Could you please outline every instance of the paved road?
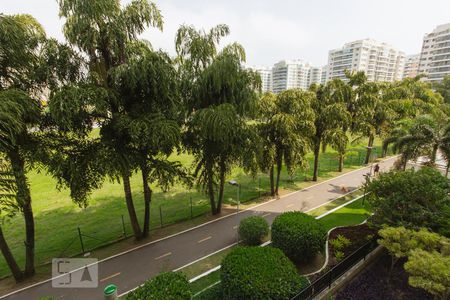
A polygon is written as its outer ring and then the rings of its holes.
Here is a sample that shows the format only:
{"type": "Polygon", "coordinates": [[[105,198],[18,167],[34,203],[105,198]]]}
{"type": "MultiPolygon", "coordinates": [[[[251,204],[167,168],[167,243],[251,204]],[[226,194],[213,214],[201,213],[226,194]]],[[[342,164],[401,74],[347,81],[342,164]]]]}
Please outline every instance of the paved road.
{"type": "MultiPolygon", "coordinates": [[[[147,279],[163,271],[172,270],[179,268],[191,262],[235,243],[237,233],[236,229],[240,219],[252,215],[260,215],[266,218],[270,224],[280,212],[295,210],[305,211],[321,205],[342,195],[341,187],[344,186],[351,190],[355,189],[363,183],[364,179],[363,175],[368,173],[370,166],[340,176],[330,180],[290,194],[285,196],[280,199],[261,204],[247,210],[205,224],[179,234],[157,241],[148,244],[135,249],[98,262],[99,278],[98,288],[53,288],[50,280],[0,298],[12,300],[37,299],[46,296],[51,296],[60,299],[103,299],[102,289],[108,284],[113,283],[117,285],[120,294],[132,289],[141,284],[147,279]]],[[[395,159],[391,158],[380,164],[381,170],[386,170],[391,167],[395,159]]],[[[80,271],[74,271],[73,276],[81,276],[80,271]]]]}

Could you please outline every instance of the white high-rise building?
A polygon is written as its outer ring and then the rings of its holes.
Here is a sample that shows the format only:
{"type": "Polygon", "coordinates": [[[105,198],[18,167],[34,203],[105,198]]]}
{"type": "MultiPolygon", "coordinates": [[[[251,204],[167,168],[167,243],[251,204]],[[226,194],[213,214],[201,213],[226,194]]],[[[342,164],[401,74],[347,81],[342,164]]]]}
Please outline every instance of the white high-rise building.
{"type": "Polygon", "coordinates": [[[347,43],[341,48],[329,51],[327,80],[338,78],[346,80],[344,70],[355,71],[364,71],[369,81],[385,81],[390,82],[402,79],[405,59],[405,54],[397,50],[388,44],[370,39],[364,39],[347,43]]]}
{"type": "Polygon", "coordinates": [[[441,81],[446,75],[450,75],[450,22],[436,27],[431,34],[425,34],[420,57],[419,72],[423,73],[427,76],[424,80],[435,82],[441,81]]]}
{"type": "Polygon", "coordinates": [[[308,89],[310,81],[310,72],[311,66],[307,63],[302,60],[282,60],[274,65],[272,69],[272,85],[274,93],[279,93],[285,90],[295,88],[299,88],[304,90],[308,89]]]}
{"type": "Polygon", "coordinates": [[[419,73],[420,54],[416,54],[414,55],[410,55],[406,56],[403,78],[412,78],[416,77],[419,73]]]}
{"type": "Polygon", "coordinates": [[[260,67],[254,66],[256,67],[249,66],[251,67],[246,67],[256,72],[260,75],[261,81],[261,85],[262,83],[261,89],[263,93],[267,92],[272,91],[272,68],[270,67],[260,67]]]}
{"type": "Polygon", "coordinates": [[[322,79],[323,69],[322,67],[311,67],[309,71],[309,75],[308,88],[311,84],[315,83],[318,84],[322,83],[322,79]]]}
{"type": "Polygon", "coordinates": [[[326,65],[322,67],[322,69],[321,82],[319,83],[324,84],[327,82],[328,69],[328,65],[326,65]]]}

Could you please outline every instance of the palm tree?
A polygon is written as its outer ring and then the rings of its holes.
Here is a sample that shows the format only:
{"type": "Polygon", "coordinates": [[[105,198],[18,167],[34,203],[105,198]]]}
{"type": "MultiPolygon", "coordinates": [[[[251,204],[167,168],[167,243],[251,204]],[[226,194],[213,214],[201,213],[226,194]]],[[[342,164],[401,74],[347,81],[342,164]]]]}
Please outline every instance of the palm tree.
{"type": "Polygon", "coordinates": [[[438,151],[446,155],[450,146],[450,125],[447,118],[445,116],[431,115],[424,115],[417,118],[409,130],[407,134],[398,139],[395,148],[399,150],[402,154],[403,167],[405,168],[406,164],[409,159],[414,159],[422,155],[429,156],[431,165],[435,163],[438,151]]]}
{"type": "Polygon", "coordinates": [[[271,184],[271,196],[278,195],[280,178],[283,162],[291,175],[298,166],[305,166],[307,162],[305,156],[310,147],[309,141],[314,132],[314,116],[311,108],[311,104],[314,94],[310,92],[306,92],[294,89],[281,92],[276,96],[270,93],[265,94],[259,102],[260,112],[259,134],[263,140],[260,161],[260,165],[263,171],[269,171],[269,175],[271,184]],[[274,168],[275,164],[277,168],[276,179],[274,181],[274,168]]]}

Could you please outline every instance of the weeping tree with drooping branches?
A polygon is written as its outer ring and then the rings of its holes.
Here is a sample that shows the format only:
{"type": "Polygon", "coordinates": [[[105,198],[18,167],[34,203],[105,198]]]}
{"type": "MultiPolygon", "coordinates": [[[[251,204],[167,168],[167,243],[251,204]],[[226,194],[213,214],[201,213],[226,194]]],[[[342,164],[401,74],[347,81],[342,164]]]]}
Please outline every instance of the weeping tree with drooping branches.
{"type": "Polygon", "coordinates": [[[194,167],[194,175],[196,182],[205,192],[209,198],[212,214],[219,214],[222,208],[224,189],[226,178],[234,165],[239,165],[247,166],[247,156],[241,150],[253,146],[254,133],[253,126],[247,122],[252,114],[257,93],[260,88],[260,80],[254,72],[244,69],[241,64],[245,59],[244,49],[239,44],[235,43],[225,46],[221,51],[217,50],[220,39],[230,33],[227,25],[218,25],[207,32],[183,25],[177,32],[176,43],[178,71],[181,87],[181,93],[185,109],[186,119],[184,138],[184,145],[188,152],[193,154],[195,158],[194,167]]]}
{"type": "MultiPolygon", "coordinates": [[[[162,30],[163,22],[161,13],[154,3],[144,0],[135,0],[122,7],[119,1],[111,0],[89,1],[59,0],[60,14],[65,19],[64,32],[69,43],[78,48],[87,58],[88,75],[85,81],[65,86],[55,93],[51,103],[52,113],[62,127],[83,137],[90,143],[97,144],[91,160],[83,164],[97,176],[88,177],[94,182],[86,188],[92,189],[99,185],[105,176],[122,181],[127,208],[135,238],[148,235],[151,194],[148,183],[150,179],[149,163],[162,163],[156,157],[154,147],[166,147],[165,142],[153,139],[155,131],[165,127],[167,106],[151,108],[152,104],[158,105],[162,103],[173,106],[176,100],[171,93],[176,94],[171,67],[171,63],[165,54],[157,54],[150,50],[148,44],[139,40],[138,36],[149,26],[162,30]],[[134,171],[139,169],[144,171],[143,178],[145,201],[144,233],[141,229],[134,206],[130,178],[134,171]],[[100,138],[89,140],[89,134],[94,124],[100,127],[100,138]],[[155,84],[156,78],[169,78],[159,86],[155,84]],[[145,107],[144,116],[137,116],[136,112],[145,107]],[[100,161],[101,168],[91,168],[90,165],[95,165],[100,161]],[[150,140],[154,143],[147,147],[143,143],[150,140]]],[[[178,131],[178,124],[175,119],[175,125],[170,122],[169,130],[178,131]]],[[[171,146],[177,138],[176,133],[170,135],[171,146]]],[[[76,176],[80,170],[72,169],[68,173],[76,176]]],[[[69,155],[65,159],[73,166],[70,162],[74,157],[69,155]]],[[[169,153],[166,148],[161,153],[169,153]]]]}
{"type": "Polygon", "coordinates": [[[271,192],[272,196],[278,195],[280,181],[281,171],[284,164],[289,174],[293,174],[297,167],[307,168],[307,161],[305,157],[310,148],[310,140],[313,135],[315,130],[314,123],[314,115],[311,106],[314,97],[313,93],[295,89],[284,91],[277,95],[269,93],[265,94],[259,101],[258,131],[261,139],[259,154],[259,165],[262,171],[269,173],[271,192]],[[276,175],[274,171],[276,166],[276,175]]]}
{"type": "Polygon", "coordinates": [[[17,282],[35,274],[35,223],[32,205],[32,200],[27,171],[31,168],[42,167],[50,169],[48,157],[51,152],[55,150],[49,142],[48,137],[54,130],[54,125],[48,115],[47,102],[48,91],[78,78],[80,65],[77,56],[70,47],[47,38],[41,25],[32,17],[28,15],[15,15],[11,16],[0,14],[0,156],[2,160],[2,169],[8,170],[14,182],[14,196],[6,201],[2,201],[2,212],[11,208],[15,211],[19,211],[24,218],[25,228],[25,268],[21,271],[10,252],[3,234],[0,247],[17,282]]]}

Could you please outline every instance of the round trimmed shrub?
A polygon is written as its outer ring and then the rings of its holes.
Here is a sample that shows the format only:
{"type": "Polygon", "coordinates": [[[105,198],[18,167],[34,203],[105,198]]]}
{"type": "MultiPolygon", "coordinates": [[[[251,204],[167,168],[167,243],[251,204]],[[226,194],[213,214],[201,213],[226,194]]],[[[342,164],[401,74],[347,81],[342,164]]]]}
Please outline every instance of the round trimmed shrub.
{"type": "Polygon", "coordinates": [[[278,249],[269,246],[267,247],[240,247],[233,250],[226,256],[222,262],[221,269],[221,283],[224,299],[289,299],[309,284],[307,279],[299,275],[293,263],[278,249]]]}
{"type": "Polygon", "coordinates": [[[187,300],[191,299],[192,294],[190,288],[190,286],[186,276],[184,274],[177,272],[165,272],[167,273],[162,273],[155,277],[145,282],[144,285],[129,293],[126,299],[129,300],[157,300],[161,299],[174,300],[187,300]]]}
{"type": "Polygon", "coordinates": [[[319,252],[324,250],[324,246],[326,239],[326,231],[320,222],[313,217],[301,212],[286,212],[276,217],[272,224],[272,242],[273,246],[280,249],[294,262],[301,262],[313,258],[319,252]]]}
{"type": "Polygon", "coordinates": [[[268,235],[269,230],[269,226],[267,222],[263,217],[259,216],[252,216],[241,220],[238,231],[240,239],[247,245],[252,246],[256,246],[261,244],[264,237],[268,235]]]}

